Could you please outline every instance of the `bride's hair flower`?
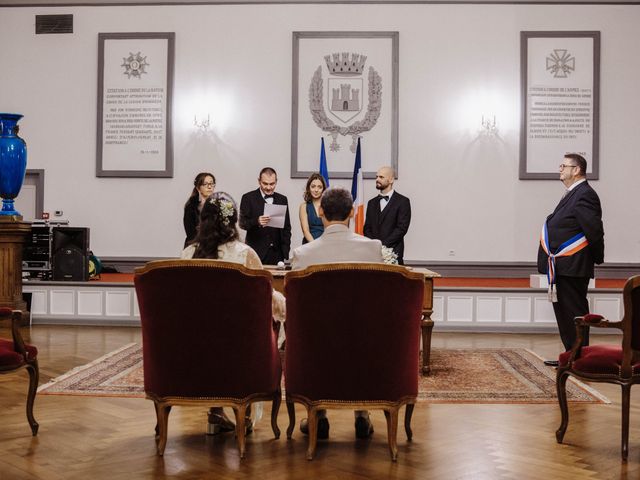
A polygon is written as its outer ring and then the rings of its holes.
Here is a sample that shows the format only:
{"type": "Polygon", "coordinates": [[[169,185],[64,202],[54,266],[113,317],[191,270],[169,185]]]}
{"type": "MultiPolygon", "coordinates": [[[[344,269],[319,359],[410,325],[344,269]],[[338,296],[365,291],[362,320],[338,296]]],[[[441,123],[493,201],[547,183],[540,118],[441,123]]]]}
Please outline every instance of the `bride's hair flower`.
{"type": "Polygon", "coordinates": [[[219,196],[215,196],[209,200],[211,204],[213,204],[217,206],[219,210],[222,217],[222,220],[225,225],[228,225],[231,217],[235,214],[235,208],[234,203],[230,200],[219,196]]]}

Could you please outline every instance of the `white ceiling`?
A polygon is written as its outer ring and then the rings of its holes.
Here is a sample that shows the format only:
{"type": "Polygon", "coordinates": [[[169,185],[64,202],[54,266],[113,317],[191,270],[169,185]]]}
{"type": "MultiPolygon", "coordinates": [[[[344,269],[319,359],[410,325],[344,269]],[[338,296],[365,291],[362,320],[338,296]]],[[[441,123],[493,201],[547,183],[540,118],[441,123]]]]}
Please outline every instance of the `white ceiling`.
{"type": "Polygon", "coordinates": [[[640,5],[640,1],[600,0],[0,0],[0,7],[68,6],[93,6],[116,5],[186,5],[209,4],[327,4],[339,3],[344,4],[355,4],[359,3],[372,4],[380,3],[385,4],[397,3],[402,4],[448,4],[471,4],[475,3],[482,4],[611,4],[640,5]]]}

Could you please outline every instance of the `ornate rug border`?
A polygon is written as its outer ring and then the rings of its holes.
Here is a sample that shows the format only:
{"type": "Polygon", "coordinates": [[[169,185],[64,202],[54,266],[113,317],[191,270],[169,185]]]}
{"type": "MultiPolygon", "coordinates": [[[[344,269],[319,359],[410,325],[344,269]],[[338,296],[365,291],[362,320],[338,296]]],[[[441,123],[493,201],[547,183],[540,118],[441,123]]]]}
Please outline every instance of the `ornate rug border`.
{"type": "Polygon", "coordinates": [[[86,364],[75,367],[67,372],[52,379],[48,382],[39,386],[37,390],[37,394],[44,395],[73,396],[90,397],[132,398],[145,400],[146,396],[144,392],[139,394],[125,393],[103,393],[97,394],[92,392],[88,392],[48,391],[59,383],[73,376],[81,373],[93,367],[114,357],[131,348],[140,346],[137,342],[132,342],[106,354],[86,364]]]}
{"type": "MultiPolygon", "coordinates": [[[[611,400],[593,387],[575,378],[570,376],[568,379],[568,381],[573,383],[580,388],[586,391],[593,396],[597,398],[604,404],[612,404],[611,400]]],[[[532,351],[528,349],[522,349],[529,353],[544,362],[544,358],[532,351]]],[[[587,403],[585,402],[579,402],[582,403],[587,403]]]]}
{"type": "MultiPolygon", "coordinates": [[[[125,345],[98,358],[86,364],[78,366],[61,375],[54,378],[38,387],[38,394],[45,395],[91,397],[122,398],[145,399],[145,392],[135,393],[112,393],[104,391],[98,393],[90,391],[84,392],[76,390],[72,391],[57,391],[53,390],[60,383],[74,376],[89,370],[99,364],[108,361],[112,358],[132,348],[142,348],[138,343],[134,342],[125,345]]],[[[557,398],[522,400],[496,399],[449,399],[445,398],[437,399],[418,397],[418,403],[433,404],[501,405],[557,404],[557,398]]],[[[584,391],[594,399],[592,400],[569,400],[570,403],[595,404],[612,404],[611,400],[594,388],[575,378],[568,378],[574,386],[584,391]]],[[[484,351],[507,350],[515,352],[525,352],[532,357],[542,362],[543,358],[528,348],[481,347],[472,349],[458,348],[449,348],[444,350],[461,351],[469,350],[476,351],[484,351]]],[[[539,369],[540,373],[550,379],[550,375],[539,369]]]]}

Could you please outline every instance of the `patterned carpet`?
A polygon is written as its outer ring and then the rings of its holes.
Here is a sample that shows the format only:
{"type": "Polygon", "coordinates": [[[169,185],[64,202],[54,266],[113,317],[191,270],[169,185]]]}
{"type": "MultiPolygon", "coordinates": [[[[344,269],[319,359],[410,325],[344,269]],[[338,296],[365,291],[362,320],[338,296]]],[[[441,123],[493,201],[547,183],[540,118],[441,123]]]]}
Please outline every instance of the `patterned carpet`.
{"type": "MultiPolygon", "coordinates": [[[[419,378],[419,401],[430,403],[557,403],[555,391],[555,369],[544,366],[540,357],[525,349],[436,349],[432,351],[430,376],[419,378]]],[[[39,387],[39,395],[75,395],[144,398],[142,358],[141,346],[133,342],[86,365],[78,367],[39,387]]],[[[571,379],[567,384],[568,400],[574,402],[597,403],[610,403],[608,399],[589,386],[571,379]]]]}

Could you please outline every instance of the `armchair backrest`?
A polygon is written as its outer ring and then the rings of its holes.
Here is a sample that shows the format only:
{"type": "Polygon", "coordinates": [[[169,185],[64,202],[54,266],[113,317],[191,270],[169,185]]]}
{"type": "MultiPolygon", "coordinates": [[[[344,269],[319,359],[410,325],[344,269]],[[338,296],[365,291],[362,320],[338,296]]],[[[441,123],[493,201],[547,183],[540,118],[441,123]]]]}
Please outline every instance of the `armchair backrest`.
{"type": "Polygon", "coordinates": [[[145,391],[160,396],[192,396],[243,397],[257,391],[273,391],[275,382],[279,382],[280,364],[272,323],[271,302],[271,273],[261,270],[252,270],[238,264],[214,260],[165,260],[151,262],[136,271],[134,281],[141,316],[145,391]]]}
{"type": "Polygon", "coordinates": [[[310,266],[304,270],[289,272],[285,278],[285,290],[287,306],[287,344],[285,356],[285,379],[287,391],[315,400],[328,399],[347,401],[370,400],[383,400],[396,401],[403,397],[417,395],[420,329],[424,287],[424,277],[403,267],[380,264],[356,263],[338,263],[310,266]]]}

